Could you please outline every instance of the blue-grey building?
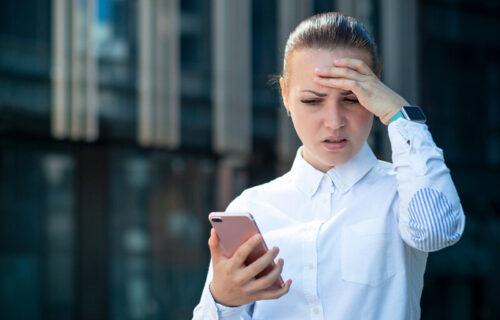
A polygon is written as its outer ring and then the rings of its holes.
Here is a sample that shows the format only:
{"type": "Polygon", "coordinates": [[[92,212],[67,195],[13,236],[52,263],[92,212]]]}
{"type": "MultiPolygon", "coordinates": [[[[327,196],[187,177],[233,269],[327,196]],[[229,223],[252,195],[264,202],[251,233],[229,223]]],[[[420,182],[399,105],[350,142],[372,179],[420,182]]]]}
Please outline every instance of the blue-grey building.
{"type": "MultiPolygon", "coordinates": [[[[280,103],[279,91],[269,83],[270,77],[280,72],[284,42],[295,25],[304,18],[323,11],[339,11],[359,18],[377,39],[384,66],[382,79],[413,104],[421,105],[429,118],[428,124],[437,144],[442,147],[467,215],[467,227],[463,238],[456,246],[430,255],[422,300],[422,319],[499,319],[500,222],[500,37],[500,2],[488,0],[39,0],[2,0],[0,4],[0,319],[188,319],[199,298],[209,262],[207,242],[209,233],[208,212],[223,209],[232,198],[248,186],[262,183],[288,170],[299,142],[280,103]]],[[[379,158],[391,160],[386,128],[377,121],[369,141],[379,158]]]]}

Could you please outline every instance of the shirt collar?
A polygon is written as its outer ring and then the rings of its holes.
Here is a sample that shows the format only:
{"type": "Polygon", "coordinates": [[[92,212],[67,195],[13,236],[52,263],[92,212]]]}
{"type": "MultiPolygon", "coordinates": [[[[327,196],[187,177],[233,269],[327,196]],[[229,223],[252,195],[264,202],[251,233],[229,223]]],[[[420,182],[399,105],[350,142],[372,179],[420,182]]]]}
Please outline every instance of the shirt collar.
{"type": "Polygon", "coordinates": [[[299,189],[310,197],[314,195],[320,186],[322,179],[326,175],[332,180],[335,186],[342,192],[346,192],[364,176],[376,164],[377,160],[366,141],[362,148],[354,157],[344,164],[337,166],[329,170],[326,174],[315,168],[304,159],[301,154],[302,146],[298,149],[291,171],[294,182],[299,189]]]}

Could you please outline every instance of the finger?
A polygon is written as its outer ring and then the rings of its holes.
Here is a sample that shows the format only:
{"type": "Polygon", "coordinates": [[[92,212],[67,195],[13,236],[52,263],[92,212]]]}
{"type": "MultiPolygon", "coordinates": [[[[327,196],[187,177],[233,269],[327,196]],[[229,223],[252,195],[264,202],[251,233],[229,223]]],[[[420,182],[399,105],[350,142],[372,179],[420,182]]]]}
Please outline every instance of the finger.
{"type": "Polygon", "coordinates": [[[211,231],[211,235],[208,241],[210,252],[213,261],[214,260],[215,261],[225,257],[222,249],[220,246],[220,240],[214,228],[212,228],[211,231]]]}
{"type": "Polygon", "coordinates": [[[365,75],[358,72],[358,71],[345,67],[328,67],[326,68],[319,68],[315,69],[315,73],[319,76],[325,78],[345,78],[355,80],[362,80],[365,75]]]}
{"type": "Polygon", "coordinates": [[[271,272],[264,276],[251,282],[248,289],[252,292],[253,291],[258,291],[267,289],[277,281],[281,274],[283,267],[284,262],[283,259],[279,259],[277,263],[273,268],[271,272]]]}
{"type": "Polygon", "coordinates": [[[240,246],[229,260],[229,264],[230,262],[232,264],[232,268],[238,268],[242,266],[249,255],[252,251],[262,240],[262,236],[260,234],[256,234],[250,238],[240,246]]]}
{"type": "Polygon", "coordinates": [[[340,78],[330,78],[318,77],[314,77],[314,81],[320,85],[334,88],[338,88],[343,89],[347,91],[351,91],[355,94],[357,94],[358,85],[358,81],[350,79],[340,78]]]}
{"type": "Polygon", "coordinates": [[[273,249],[267,251],[266,253],[249,265],[242,271],[241,276],[243,281],[247,281],[253,278],[265,269],[271,264],[272,264],[279,252],[279,249],[276,247],[271,248],[273,249]]]}
{"type": "Polygon", "coordinates": [[[285,282],[285,284],[281,289],[271,290],[265,290],[256,295],[257,296],[257,300],[266,300],[277,299],[289,292],[290,286],[291,288],[292,281],[293,280],[289,279],[285,282]]]}
{"type": "Polygon", "coordinates": [[[338,59],[334,61],[334,66],[341,67],[346,67],[355,70],[364,75],[372,75],[374,74],[370,67],[362,60],[361,59],[345,58],[341,58],[343,59],[338,59]]]}

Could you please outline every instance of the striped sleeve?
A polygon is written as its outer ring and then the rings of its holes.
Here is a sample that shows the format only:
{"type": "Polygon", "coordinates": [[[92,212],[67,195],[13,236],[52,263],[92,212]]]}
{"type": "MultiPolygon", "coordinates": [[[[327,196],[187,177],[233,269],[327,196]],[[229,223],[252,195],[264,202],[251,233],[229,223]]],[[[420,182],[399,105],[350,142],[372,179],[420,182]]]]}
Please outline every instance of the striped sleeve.
{"type": "Polygon", "coordinates": [[[391,143],[393,164],[394,171],[396,172],[398,201],[395,202],[396,206],[398,225],[401,237],[408,245],[418,250],[426,252],[436,251],[454,244],[461,238],[465,225],[465,217],[457,191],[451,178],[450,171],[444,161],[443,151],[436,146],[426,125],[417,123],[403,119],[398,119],[389,125],[389,135],[391,143]]]}
{"type": "Polygon", "coordinates": [[[420,189],[411,199],[408,207],[409,217],[409,224],[411,237],[417,248],[423,251],[434,251],[452,244],[456,242],[460,237],[460,233],[456,231],[460,220],[453,214],[452,206],[442,192],[429,188],[420,189]]]}

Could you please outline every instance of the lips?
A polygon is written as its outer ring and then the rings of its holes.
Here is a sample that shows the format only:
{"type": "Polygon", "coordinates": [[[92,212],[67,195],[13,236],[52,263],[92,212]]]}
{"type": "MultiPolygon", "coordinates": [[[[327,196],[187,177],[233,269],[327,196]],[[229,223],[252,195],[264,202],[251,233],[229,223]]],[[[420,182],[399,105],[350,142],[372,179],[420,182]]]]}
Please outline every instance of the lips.
{"type": "Polygon", "coordinates": [[[344,137],[341,136],[337,137],[332,136],[325,138],[322,142],[322,144],[327,150],[332,151],[339,150],[343,148],[346,144],[348,140],[344,137]]]}
{"type": "Polygon", "coordinates": [[[340,143],[348,140],[347,139],[347,138],[343,136],[327,136],[323,141],[323,142],[334,143],[340,143]]]}
{"type": "Polygon", "coordinates": [[[344,138],[334,138],[332,139],[326,139],[322,142],[333,143],[340,143],[348,140],[344,138]]]}

